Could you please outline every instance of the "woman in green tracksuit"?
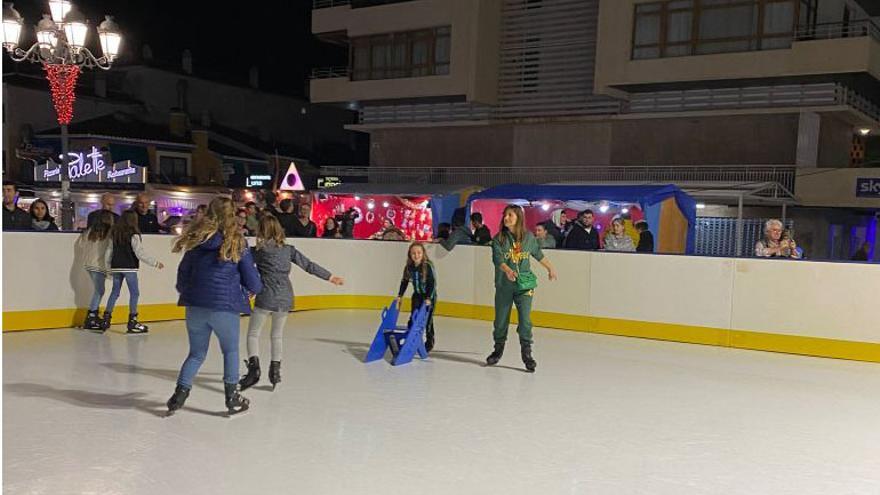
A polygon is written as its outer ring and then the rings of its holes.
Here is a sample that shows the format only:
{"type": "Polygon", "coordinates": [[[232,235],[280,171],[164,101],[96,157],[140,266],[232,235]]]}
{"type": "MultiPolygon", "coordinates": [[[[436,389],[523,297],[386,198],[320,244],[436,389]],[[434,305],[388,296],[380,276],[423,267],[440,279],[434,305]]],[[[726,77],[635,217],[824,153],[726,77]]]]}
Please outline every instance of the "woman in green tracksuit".
{"type": "Polygon", "coordinates": [[[537,283],[536,276],[531,272],[530,257],[534,257],[548,272],[550,281],[557,279],[555,268],[545,257],[535,237],[524,228],[524,211],[516,205],[508,205],[504,210],[499,232],[492,241],[492,252],[495,269],[495,289],[494,350],[487,358],[487,365],[495,365],[502,358],[509,328],[510,312],[513,305],[517,307],[518,321],[517,330],[520,340],[522,358],[528,372],[534,372],[537,364],[531,354],[532,338],[531,309],[532,299],[537,283]]]}

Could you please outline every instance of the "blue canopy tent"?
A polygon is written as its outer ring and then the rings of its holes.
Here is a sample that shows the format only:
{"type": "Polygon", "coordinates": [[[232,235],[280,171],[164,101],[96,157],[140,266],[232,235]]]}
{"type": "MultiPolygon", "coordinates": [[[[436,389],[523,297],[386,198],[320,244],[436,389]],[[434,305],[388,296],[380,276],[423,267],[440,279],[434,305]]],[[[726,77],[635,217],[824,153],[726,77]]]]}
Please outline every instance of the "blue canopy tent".
{"type": "Polygon", "coordinates": [[[629,204],[638,205],[655,234],[657,245],[661,247],[657,252],[679,252],[692,254],[695,248],[696,202],[692,197],[674,185],[530,185],[511,184],[494,187],[471,195],[468,204],[469,213],[480,202],[491,202],[514,203],[527,206],[546,205],[545,210],[549,208],[549,204],[564,205],[568,208],[578,210],[597,205],[624,205],[629,204]]]}

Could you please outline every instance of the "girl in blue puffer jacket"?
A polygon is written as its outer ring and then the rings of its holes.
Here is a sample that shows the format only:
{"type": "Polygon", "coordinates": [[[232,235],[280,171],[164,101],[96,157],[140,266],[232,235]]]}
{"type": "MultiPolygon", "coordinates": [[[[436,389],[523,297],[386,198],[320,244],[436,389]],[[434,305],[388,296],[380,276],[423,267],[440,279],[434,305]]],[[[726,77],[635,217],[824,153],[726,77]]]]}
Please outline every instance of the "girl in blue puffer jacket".
{"type": "Polygon", "coordinates": [[[262,291],[262,284],[250,250],[236,222],[234,205],[229,198],[216,198],[210,204],[205,216],[188,225],[174,243],[173,251],[185,253],[179,266],[176,287],[180,295],[178,305],[186,307],[186,322],[190,345],[189,354],[182,366],[174,393],[167,403],[169,415],[182,407],[190,392],[193,380],[205,358],[212,333],[217,335],[224,358],[224,382],[226,405],[229,415],[248,410],[249,400],[240,395],[238,388],[239,332],[240,313],[250,314],[249,296],[262,291]]]}

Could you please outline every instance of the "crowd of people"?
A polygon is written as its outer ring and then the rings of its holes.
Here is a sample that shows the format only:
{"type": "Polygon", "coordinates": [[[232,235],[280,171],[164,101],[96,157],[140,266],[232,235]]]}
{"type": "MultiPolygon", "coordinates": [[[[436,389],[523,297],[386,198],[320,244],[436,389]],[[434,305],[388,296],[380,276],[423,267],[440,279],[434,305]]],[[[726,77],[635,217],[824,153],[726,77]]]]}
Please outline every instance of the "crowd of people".
{"type": "MultiPolygon", "coordinates": [[[[596,226],[593,210],[582,210],[572,221],[565,210],[558,210],[551,219],[536,224],[531,231],[541,249],[564,249],[568,250],[651,253],[655,251],[654,236],[645,220],[634,221],[628,214],[616,216],[604,233],[596,226]]],[[[340,238],[352,239],[358,212],[353,208],[323,220],[321,230],[311,218],[311,207],[308,203],[298,204],[290,199],[281,199],[274,193],[266,192],[264,208],[251,201],[235,209],[236,226],[243,235],[253,237],[258,235],[261,217],[268,213],[278,220],[285,237],[317,238],[340,238]]],[[[60,221],[51,215],[46,201],[37,197],[26,210],[18,207],[18,189],[14,183],[3,183],[3,231],[24,231],[55,232],[60,230],[60,221]]],[[[432,241],[450,251],[461,244],[488,246],[494,236],[480,213],[471,213],[467,223],[460,216],[451,223],[440,223],[432,241]]],[[[140,234],[180,234],[185,226],[204,217],[207,211],[208,205],[200,204],[190,216],[172,216],[161,222],[151,210],[151,200],[147,194],[138,194],[128,210],[134,213],[140,234]]],[[[755,244],[754,257],[801,259],[805,257],[804,251],[795,241],[790,230],[785,229],[781,220],[771,219],[764,226],[762,238],[755,244]]],[[[116,209],[116,197],[109,192],[100,196],[100,207],[87,216],[86,228],[92,228],[106,211],[118,223],[120,216],[116,209]]],[[[406,234],[390,219],[384,218],[380,229],[370,236],[371,240],[408,241],[406,234]]],[[[871,245],[866,241],[852,257],[852,261],[868,261],[871,245]]]]}

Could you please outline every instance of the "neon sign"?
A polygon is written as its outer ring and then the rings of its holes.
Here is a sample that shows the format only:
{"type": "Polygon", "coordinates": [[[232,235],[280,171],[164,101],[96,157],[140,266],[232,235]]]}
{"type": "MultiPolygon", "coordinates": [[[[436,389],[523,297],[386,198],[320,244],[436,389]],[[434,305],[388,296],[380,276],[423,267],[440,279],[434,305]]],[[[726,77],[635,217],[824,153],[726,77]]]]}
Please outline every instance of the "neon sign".
{"type": "MultiPolygon", "coordinates": [[[[146,169],[130,162],[129,160],[109,164],[103,153],[98,148],[93,146],[89,152],[68,152],[68,177],[71,182],[103,184],[109,183],[126,184],[144,184],[146,180],[146,169]]],[[[34,182],[57,182],[61,180],[61,164],[51,160],[43,164],[34,167],[34,182]]],[[[59,159],[63,159],[63,155],[59,155],[59,159]]]]}

